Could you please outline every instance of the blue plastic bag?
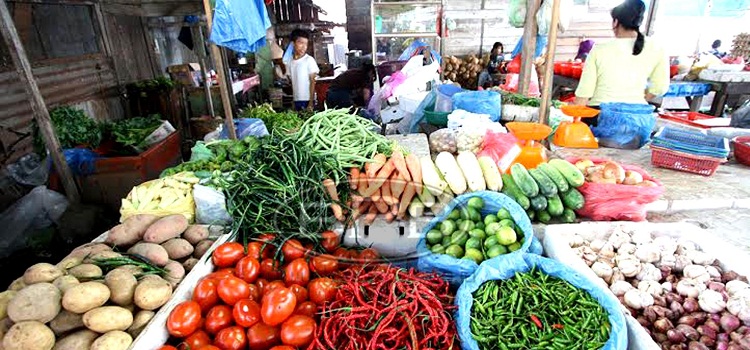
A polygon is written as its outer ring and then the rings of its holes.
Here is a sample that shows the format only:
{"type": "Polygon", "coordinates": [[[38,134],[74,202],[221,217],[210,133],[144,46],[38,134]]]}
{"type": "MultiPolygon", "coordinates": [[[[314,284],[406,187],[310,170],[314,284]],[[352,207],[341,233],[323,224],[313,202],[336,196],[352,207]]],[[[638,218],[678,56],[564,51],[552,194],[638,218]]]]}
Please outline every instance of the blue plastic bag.
{"type": "Polygon", "coordinates": [[[89,149],[81,148],[74,148],[72,149],[65,149],[63,152],[66,161],[74,175],[83,176],[91,175],[97,171],[95,166],[96,160],[103,157],[89,149]]]}
{"type": "MultiPolygon", "coordinates": [[[[524,242],[519,250],[502,256],[511,255],[519,255],[523,253],[542,254],[542,245],[534,236],[530,220],[525,211],[512,199],[501,193],[486,191],[481,191],[462,195],[456,198],[435,218],[423,229],[417,246],[418,260],[417,265],[419,270],[425,272],[434,272],[440,275],[452,285],[458,286],[479,267],[473,260],[463,259],[457,259],[445,254],[433,254],[427,246],[425,239],[427,233],[442,221],[446,219],[453,209],[465,207],[470,199],[474,197],[482,198],[485,205],[481,213],[483,216],[496,213],[503,208],[508,210],[513,220],[524,234],[524,242]]],[[[498,257],[484,261],[482,264],[498,258],[498,257]]]]}
{"type": "MultiPolygon", "coordinates": [[[[535,57],[539,57],[543,54],[546,47],[548,43],[548,37],[545,35],[537,35],[536,40],[535,57]]],[[[522,36],[517,43],[517,44],[513,51],[512,50],[511,58],[514,58],[521,53],[523,46],[524,41],[522,36]]]]}
{"type": "Polygon", "coordinates": [[[213,20],[213,25],[210,37],[210,40],[218,45],[226,47],[234,51],[243,53],[254,52],[266,45],[266,31],[271,25],[264,2],[260,0],[230,1],[229,0],[217,0],[213,20]]]}
{"type": "Polygon", "coordinates": [[[527,272],[534,267],[551,276],[565,280],[574,286],[587,292],[608,312],[610,325],[610,337],[602,350],[618,350],[627,348],[627,331],[623,308],[618,301],[607,291],[602,290],[599,286],[574,270],[557,261],[532,254],[510,254],[500,256],[483,263],[471,276],[467,278],[458,290],[456,298],[458,309],[456,317],[457,328],[462,350],[479,350],[477,343],[471,336],[470,322],[473,299],[472,295],[484,282],[492,280],[504,280],[512,277],[518,272],[527,272]]]}
{"type": "MultiPolygon", "coordinates": [[[[411,58],[418,54],[418,50],[423,47],[429,46],[428,44],[419,39],[413,41],[411,45],[400,55],[399,60],[402,61],[407,61],[411,58]]],[[[438,52],[431,48],[431,56],[433,60],[439,62],[437,63],[442,63],[442,58],[438,52]]]]}
{"type": "Polygon", "coordinates": [[[493,122],[499,121],[501,116],[502,102],[502,98],[499,92],[484,90],[486,91],[470,91],[458,93],[452,96],[453,108],[455,110],[459,109],[478,114],[488,114],[493,122]]]}
{"type": "Polygon", "coordinates": [[[643,104],[613,103],[604,103],[599,106],[601,111],[598,118],[598,125],[592,128],[593,133],[599,140],[599,144],[605,147],[625,149],[639,149],[649,141],[652,132],[656,124],[656,118],[653,114],[654,106],[643,104]]]}
{"type": "MultiPolygon", "coordinates": [[[[240,119],[235,119],[235,124],[237,139],[243,139],[248,136],[258,137],[258,138],[270,135],[265,125],[261,119],[253,118],[242,118],[240,119]]],[[[228,132],[225,127],[221,132],[220,139],[229,139],[228,132]]]]}

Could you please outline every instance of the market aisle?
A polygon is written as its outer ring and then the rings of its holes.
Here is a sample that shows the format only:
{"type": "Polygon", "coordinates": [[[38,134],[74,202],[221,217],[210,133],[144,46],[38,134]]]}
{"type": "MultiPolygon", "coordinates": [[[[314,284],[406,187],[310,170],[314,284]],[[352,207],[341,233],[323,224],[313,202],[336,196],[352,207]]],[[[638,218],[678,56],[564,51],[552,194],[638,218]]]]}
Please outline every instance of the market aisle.
{"type": "Polygon", "coordinates": [[[745,252],[750,252],[750,210],[744,209],[731,209],[729,210],[693,211],[678,212],[669,214],[657,213],[650,213],[648,216],[648,221],[655,222],[686,222],[700,226],[702,228],[709,230],[722,240],[734,245],[745,252]]]}

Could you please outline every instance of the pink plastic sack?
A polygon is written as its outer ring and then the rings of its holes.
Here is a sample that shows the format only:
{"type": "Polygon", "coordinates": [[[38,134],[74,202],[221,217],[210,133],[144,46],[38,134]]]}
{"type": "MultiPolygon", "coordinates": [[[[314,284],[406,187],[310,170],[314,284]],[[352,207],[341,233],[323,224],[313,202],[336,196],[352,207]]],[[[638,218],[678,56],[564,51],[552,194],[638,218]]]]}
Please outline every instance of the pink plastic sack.
{"type": "MultiPolygon", "coordinates": [[[[519,76],[520,75],[511,73],[506,75],[506,83],[499,88],[505,91],[517,93],[518,92],[519,76]]],[[[535,70],[532,68],[532,76],[530,82],[528,96],[536,97],[540,96],[540,91],[539,87],[538,78],[535,70]]]]}
{"type": "MultiPolygon", "coordinates": [[[[644,180],[652,181],[659,186],[654,187],[614,184],[586,183],[578,189],[583,195],[585,199],[585,204],[583,208],[577,211],[578,215],[597,221],[644,221],[646,217],[646,205],[659,199],[664,192],[664,186],[657,180],[652,177],[644,170],[636,166],[621,164],[624,169],[640,173],[644,180]]],[[[594,158],[587,158],[595,164],[599,164],[609,161],[608,159],[594,158]]],[[[574,164],[582,159],[576,158],[567,158],[568,161],[574,164]]]]}
{"type": "Polygon", "coordinates": [[[506,173],[520,153],[521,149],[518,145],[518,141],[513,134],[500,132],[487,131],[482,145],[482,149],[478,154],[479,157],[484,156],[488,156],[495,161],[501,173],[506,173]]]}

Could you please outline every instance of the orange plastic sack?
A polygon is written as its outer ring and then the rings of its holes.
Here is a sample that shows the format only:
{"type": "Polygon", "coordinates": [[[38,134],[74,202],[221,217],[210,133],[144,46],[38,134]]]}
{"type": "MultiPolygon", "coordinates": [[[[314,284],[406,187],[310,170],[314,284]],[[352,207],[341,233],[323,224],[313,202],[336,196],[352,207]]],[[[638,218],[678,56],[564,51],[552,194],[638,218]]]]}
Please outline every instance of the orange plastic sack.
{"type": "MultiPolygon", "coordinates": [[[[657,187],[647,187],[630,185],[612,184],[586,183],[578,189],[583,195],[585,199],[585,204],[583,208],[577,211],[578,215],[597,221],[644,221],[646,217],[646,205],[659,199],[664,192],[664,187],[659,181],[652,177],[644,170],[636,166],[621,164],[624,169],[640,173],[644,179],[657,183],[657,187]]],[[[603,163],[610,160],[598,158],[587,158],[595,164],[603,163]]],[[[582,159],[576,158],[566,159],[573,164],[582,159]]]]}

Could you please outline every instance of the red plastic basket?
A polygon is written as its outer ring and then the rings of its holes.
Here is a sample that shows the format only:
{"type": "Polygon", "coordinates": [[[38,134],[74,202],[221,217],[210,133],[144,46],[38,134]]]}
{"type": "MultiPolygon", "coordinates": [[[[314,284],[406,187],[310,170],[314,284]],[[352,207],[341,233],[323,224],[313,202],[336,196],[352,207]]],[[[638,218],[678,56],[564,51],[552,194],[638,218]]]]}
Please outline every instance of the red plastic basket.
{"type": "Polygon", "coordinates": [[[736,160],[740,163],[745,165],[750,166],[750,136],[744,136],[740,137],[733,138],[734,146],[734,155],[736,160]]]}
{"type": "Polygon", "coordinates": [[[652,163],[654,166],[676,170],[680,171],[693,173],[705,176],[711,176],[725,160],[716,158],[696,156],[685,153],[673,151],[658,147],[651,146],[652,152],[652,163]]]}
{"type": "Polygon", "coordinates": [[[708,120],[716,118],[715,117],[703,114],[696,112],[666,112],[658,114],[660,118],[691,126],[699,128],[706,129],[710,128],[715,126],[705,124],[700,121],[708,120]]]}

